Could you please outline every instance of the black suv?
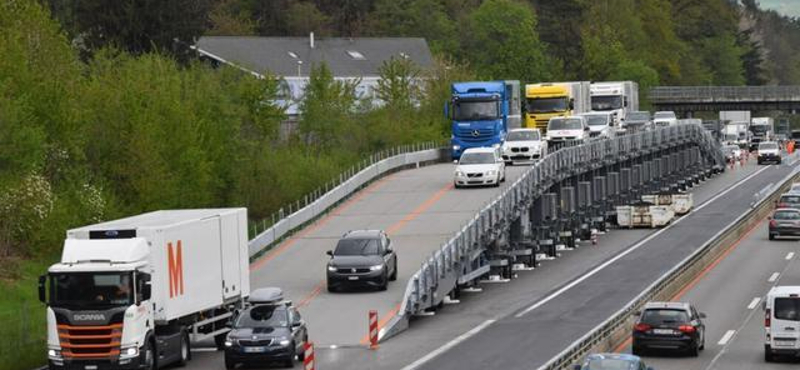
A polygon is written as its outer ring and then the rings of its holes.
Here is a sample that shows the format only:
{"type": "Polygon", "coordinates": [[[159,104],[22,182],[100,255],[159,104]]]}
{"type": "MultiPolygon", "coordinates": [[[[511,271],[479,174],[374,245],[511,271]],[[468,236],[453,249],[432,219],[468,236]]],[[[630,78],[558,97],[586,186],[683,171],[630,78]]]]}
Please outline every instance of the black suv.
{"type": "Polygon", "coordinates": [[[256,365],[276,361],[284,362],[287,366],[292,367],[295,358],[304,359],[304,347],[308,339],[308,330],[299,313],[291,303],[281,299],[267,303],[257,303],[242,310],[234,319],[232,329],[226,337],[225,346],[225,363],[226,369],[233,369],[238,363],[256,365]]]}
{"type": "Polygon", "coordinates": [[[645,349],[669,349],[684,350],[694,357],[699,356],[699,351],[704,349],[705,339],[705,326],[702,319],[706,317],[704,313],[700,313],[688,303],[676,302],[648,302],[644,307],[633,330],[632,353],[640,356],[645,349]]]}
{"type": "Polygon", "coordinates": [[[350,286],[359,286],[376,287],[380,290],[386,290],[390,280],[397,280],[397,256],[391,247],[391,241],[383,230],[358,230],[346,233],[339,241],[335,249],[327,252],[331,257],[327,267],[327,285],[328,291],[333,292],[341,287],[350,286]]]}

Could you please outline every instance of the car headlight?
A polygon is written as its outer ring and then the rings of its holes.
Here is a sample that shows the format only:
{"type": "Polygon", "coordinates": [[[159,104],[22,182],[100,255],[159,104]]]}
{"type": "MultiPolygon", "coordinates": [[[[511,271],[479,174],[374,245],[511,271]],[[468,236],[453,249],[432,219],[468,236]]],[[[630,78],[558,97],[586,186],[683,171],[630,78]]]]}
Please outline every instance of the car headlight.
{"type": "Polygon", "coordinates": [[[337,267],[330,265],[328,265],[327,268],[329,272],[335,272],[337,271],[337,267]]]}
{"type": "Polygon", "coordinates": [[[62,360],[62,358],[61,351],[57,349],[49,349],[47,353],[48,353],[48,358],[52,360],[62,360]]]}
{"type": "Polygon", "coordinates": [[[284,346],[289,346],[291,342],[289,339],[284,338],[279,341],[279,343],[280,345],[286,347],[284,346]]]}
{"type": "Polygon", "coordinates": [[[461,149],[461,146],[459,145],[453,145],[453,147],[452,147],[454,151],[457,151],[461,149]]]}
{"type": "Polygon", "coordinates": [[[120,352],[120,358],[123,359],[127,359],[134,358],[139,356],[139,350],[137,346],[133,346],[129,347],[123,347],[120,352]]]}
{"type": "Polygon", "coordinates": [[[382,264],[378,265],[370,266],[370,271],[378,271],[382,270],[384,266],[382,264]]]}
{"type": "Polygon", "coordinates": [[[486,172],[486,176],[493,176],[497,174],[497,171],[493,170],[491,170],[486,172]]]}
{"type": "Polygon", "coordinates": [[[459,177],[465,177],[465,176],[464,172],[463,172],[459,170],[458,169],[455,173],[456,176],[459,177]]]}

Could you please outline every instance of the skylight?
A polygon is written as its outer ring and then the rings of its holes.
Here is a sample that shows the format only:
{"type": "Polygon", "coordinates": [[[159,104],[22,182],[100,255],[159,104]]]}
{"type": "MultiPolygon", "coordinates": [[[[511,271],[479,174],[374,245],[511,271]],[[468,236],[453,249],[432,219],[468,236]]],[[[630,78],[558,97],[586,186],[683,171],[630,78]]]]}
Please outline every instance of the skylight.
{"type": "Polygon", "coordinates": [[[294,52],[289,51],[288,54],[291,57],[295,59],[298,59],[297,53],[296,55],[294,52]]]}
{"type": "Polygon", "coordinates": [[[347,50],[346,53],[352,58],[356,60],[364,60],[366,59],[364,55],[361,53],[357,51],[353,50],[347,50]]]}

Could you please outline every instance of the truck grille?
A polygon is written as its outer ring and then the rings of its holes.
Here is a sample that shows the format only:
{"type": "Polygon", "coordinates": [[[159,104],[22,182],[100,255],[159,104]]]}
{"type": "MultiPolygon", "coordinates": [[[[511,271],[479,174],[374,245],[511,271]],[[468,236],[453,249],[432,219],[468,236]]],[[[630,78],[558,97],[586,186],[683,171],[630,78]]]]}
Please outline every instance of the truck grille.
{"type": "Polygon", "coordinates": [[[476,142],[484,141],[490,138],[494,135],[494,129],[478,129],[462,128],[458,128],[455,135],[464,141],[471,142],[469,141],[476,142]]]}
{"type": "Polygon", "coordinates": [[[57,325],[63,356],[75,358],[106,358],[115,357],[120,354],[120,343],[122,335],[122,324],[115,324],[104,326],[83,326],[57,325]]]}

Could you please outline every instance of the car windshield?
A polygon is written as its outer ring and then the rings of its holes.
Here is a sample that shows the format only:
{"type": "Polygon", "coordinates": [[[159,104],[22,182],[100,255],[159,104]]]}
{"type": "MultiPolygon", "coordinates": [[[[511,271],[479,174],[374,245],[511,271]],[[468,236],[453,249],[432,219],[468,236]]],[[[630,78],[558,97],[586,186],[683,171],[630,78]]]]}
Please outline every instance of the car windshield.
{"type": "Polygon", "coordinates": [[[778,149],[778,147],[776,143],[772,142],[762,142],[764,143],[760,143],[758,149],[761,150],[774,150],[778,149]]]}
{"type": "Polygon", "coordinates": [[[654,119],[675,119],[676,117],[676,115],[672,112],[656,112],[654,115],[654,119]]]}
{"type": "Polygon", "coordinates": [[[499,118],[499,105],[497,100],[460,100],[455,102],[454,107],[454,120],[460,121],[471,120],[486,120],[499,118]]]}
{"type": "Polygon", "coordinates": [[[506,141],[536,141],[540,140],[540,135],[538,131],[528,130],[523,130],[519,131],[513,131],[509,132],[506,138],[506,141]]]}
{"type": "Polygon", "coordinates": [[[366,239],[347,238],[339,240],[333,255],[346,256],[374,255],[378,255],[379,245],[379,239],[366,239]]]}
{"type": "Polygon", "coordinates": [[[587,362],[584,369],[589,370],[636,370],[638,365],[631,361],[621,359],[592,359],[587,362]]]}
{"type": "Polygon", "coordinates": [[[263,328],[288,327],[288,316],[286,308],[282,306],[263,305],[253,307],[239,315],[234,326],[236,328],[263,328]]]}
{"type": "Polygon", "coordinates": [[[495,159],[493,153],[481,152],[479,153],[464,153],[461,157],[459,164],[462,165],[487,164],[495,163],[495,159]]]}
{"type": "Polygon", "coordinates": [[[774,315],[776,319],[785,320],[796,321],[800,321],[800,298],[788,297],[786,298],[776,298],[775,300],[774,315]]]}
{"type": "Polygon", "coordinates": [[[650,116],[649,112],[632,112],[627,115],[627,120],[630,121],[634,120],[635,121],[646,121],[650,120],[650,116]]]}
{"type": "Polygon", "coordinates": [[[526,99],[526,111],[530,113],[543,113],[562,112],[568,110],[569,104],[566,97],[562,97],[558,98],[544,98],[526,99]]]}
{"type": "Polygon", "coordinates": [[[585,117],[589,126],[601,126],[606,125],[608,124],[608,120],[606,115],[587,115],[583,116],[585,117]]]}
{"type": "Polygon", "coordinates": [[[782,195],[780,199],[779,203],[789,203],[796,204],[800,203],[800,195],[782,195]]]}
{"type": "Polygon", "coordinates": [[[622,96],[592,96],[591,99],[592,110],[597,111],[604,111],[618,109],[622,108],[622,96]]]}
{"type": "Polygon", "coordinates": [[[116,306],[125,306],[133,304],[134,300],[131,272],[114,272],[102,273],[93,272],[89,273],[73,273],[51,274],[50,304],[55,307],[64,306],[62,307],[79,306],[84,308],[116,306]]]}
{"type": "Polygon", "coordinates": [[[646,309],[642,315],[641,322],[647,324],[656,326],[680,323],[685,323],[689,321],[689,317],[686,311],[679,309],[646,309]]]}
{"type": "Polygon", "coordinates": [[[800,212],[795,211],[791,211],[784,210],[780,211],[776,211],[774,215],[773,214],[773,219],[778,220],[800,220],[800,212]]]}
{"type": "Polygon", "coordinates": [[[550,120],[547,129],[550,130],[578,130],[582,129],[581,119],[571,118],[557,118],[550,120]]]}

